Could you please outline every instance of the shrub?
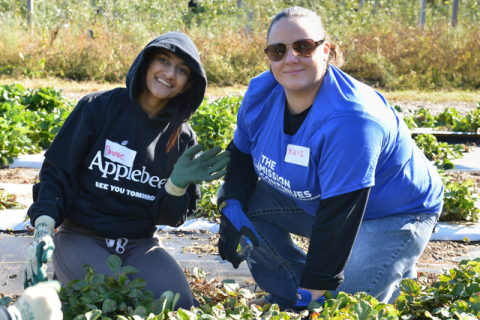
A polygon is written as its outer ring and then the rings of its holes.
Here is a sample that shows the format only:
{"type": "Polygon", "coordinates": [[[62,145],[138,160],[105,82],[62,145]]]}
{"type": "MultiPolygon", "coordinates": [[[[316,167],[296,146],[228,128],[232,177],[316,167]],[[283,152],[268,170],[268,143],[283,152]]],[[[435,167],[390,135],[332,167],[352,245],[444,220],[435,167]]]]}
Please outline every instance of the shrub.
{"type": "Polygon", "coordinates": [[[19,84],[0,86],[0,137],[0,165],[8,165],[13,163],[13,159],[21,154],[30,153],[37,153],[43,148],[48,148],[73,108],[73,103],[65,99],[62,95],[62,90],[58,91],[52,88],[40,88],[39,90],[25,89],[19,84]]]}

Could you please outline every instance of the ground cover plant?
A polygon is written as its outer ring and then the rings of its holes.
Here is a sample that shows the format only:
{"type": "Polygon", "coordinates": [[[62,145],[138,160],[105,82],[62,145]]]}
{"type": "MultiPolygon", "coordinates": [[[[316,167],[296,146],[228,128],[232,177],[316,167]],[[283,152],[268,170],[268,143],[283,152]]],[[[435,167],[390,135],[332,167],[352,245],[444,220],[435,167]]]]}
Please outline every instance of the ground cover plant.
{"type": "Polygon", "coordinates": [[[3,31],[0,35],[0,74],[15,76],[40,77],[52,76],[78,80],[96,80],[122,83],[134,58],[147,42],[160,34],[174,30],[182,30],[190,36],[197,45],[210,82],[219,86],[238,84],[247,85],[250,79],[268,69],[268,62],[262,50],[269,22],[276,13],[289,6],[300,5],[320,13],[332,40],[342,46],[346,60],[343,69],[355,77],[382,87],[393,89],[479,88],[480,30],[480,9],[477,0],[460,0],[458,23],[454,29],[451,25],[452,1],[427,0],[426,23],[421,29],[418,25],[420,10],[418,2],[405,0],[345,0],[340,2],[332,0],[312,1],[297,0],[265,1],[243,0],[239,8],[236,0],[199,0],[199,8],[194,12],[187,7],[188,1],[158,0],[115,0],[35,1],[32,29],[27,22],[26,1],[4,0],[0,3],[0,20],[3,31]]]}
{"type": "Polygon", "coordinates": [[[39,90],[25,89],[20,84],[0,86],[0,130],[2,139],[0,139],[0,166],[12,164],[14,158],[21,154],[36,153],[44,148],[48,148],[59,130],[70,113],[73,107],[73,103],[67,100],[62,96],[61,92],[51,88],[40,88],[39,90]]]}
{"type": "MultiPolygon", "coordinates": [[[[458,268],[444,271],[439,280],[433,283],[418,283],[410,279],[402,280],[400,284],[400,295],[393,305],[383,303],[361,291],[354,295],[341,293],[334,298],[330,292],[325,293],[326,302],[322,305],[313,300],[307,310],[295,312],[291,310],[280,311],[277,305],[267,305],[260,307],[255,305],[247,306],[247,301],[259,296],[246,288],[242,288],[233,280],[206,279],[206,273],[196,267],[193,272],[185,271],[195,298],[200,302],[200,306],[187,310],[174,308],[179,295],[167,290],[159,299],[155,300],[151,291],[145,290],[146,282],[139,278],[129,282],[127,274],[138,272],[135,268],[121,265],[121,260],[114,254],[107,259],[107,264],[115,275],[111,276],[99,274],[89,265],[83,265],[86,274],[85,278],[71,281],[60,293],[60,298],[63,303],[62,311],[66,320],[123,320],[127,319],[150,320],[176,319],[180,320],[221,319],[323,319],[338,320],[342,319],[389,320],[443,320],[452,319],[471,320],[480,318],[480,259],[461,261],[458,268]]],[[[13,300],[9,297],[5,297],[0,300],[0,305],[8,306],[13,300]]]]}

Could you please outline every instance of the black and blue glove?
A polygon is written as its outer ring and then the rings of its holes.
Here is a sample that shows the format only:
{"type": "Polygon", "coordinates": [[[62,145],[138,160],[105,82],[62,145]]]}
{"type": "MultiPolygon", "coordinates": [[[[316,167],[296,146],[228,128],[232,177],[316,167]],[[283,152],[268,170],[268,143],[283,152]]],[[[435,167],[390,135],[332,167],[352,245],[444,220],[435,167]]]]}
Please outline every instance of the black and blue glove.
{"type": "MultiPolygon", "coordinates": [[[[294,310],[297,312],[302,311],[308,308],[309,305],[312,300],[312,296],[309,290],[303,290],[299,288],[297,290],[297,302],[294,306],[294,310]]],[[[323,296],[319,298],[316,301],[322,305],[325,303],[325,297],[323,296]]]]}
{"type": "Polygon", "coordinates": [[[226,206],[221,211],[220,225],[219,230],[220,238],[218,245],[220,257],[224,260],[231,262],[234,268],[238,268],[240,263],[243,261],[241,256],[236,252],[242,235],[248,237],[254,246],[258,247],[260,243],[260,239],[253,225],[246,216],[244,212],[241,204],[238,200],[230,199],[226,201],[226,206]]]}

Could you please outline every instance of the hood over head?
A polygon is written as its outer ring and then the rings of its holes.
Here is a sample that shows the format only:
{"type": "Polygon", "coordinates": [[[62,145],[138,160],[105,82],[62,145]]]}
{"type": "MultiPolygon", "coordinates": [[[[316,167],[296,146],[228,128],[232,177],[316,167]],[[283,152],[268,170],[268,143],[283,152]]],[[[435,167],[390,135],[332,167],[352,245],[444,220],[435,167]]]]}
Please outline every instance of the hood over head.
{"type": "MultiPolygon", "coordinates": [[[[206,73],[201,63],[198,51],[192,40],[185,34],[179,31],[173,31],[159,36],[148,44],[135,59],[128,72],[126,79],[126,85],[131,101],[137,101],[138,95],[146,88],[141,88],[141,84],[145,82],[146,72],[148,68],[148,63],[151,61],[152,55],[160,49],[167,49],[175,54],[184,61],[196,74],[196,79],[191,89],[187,90],[192,92],[191,98],[189,102],[192,113],[196,111],[202,102],[205,94],[207,83],[206,73]]],[[[173,104],[177,105],[183,102],[184,103],[182,95],[178,95],[170,100],[168,104],[173,104]]]]}

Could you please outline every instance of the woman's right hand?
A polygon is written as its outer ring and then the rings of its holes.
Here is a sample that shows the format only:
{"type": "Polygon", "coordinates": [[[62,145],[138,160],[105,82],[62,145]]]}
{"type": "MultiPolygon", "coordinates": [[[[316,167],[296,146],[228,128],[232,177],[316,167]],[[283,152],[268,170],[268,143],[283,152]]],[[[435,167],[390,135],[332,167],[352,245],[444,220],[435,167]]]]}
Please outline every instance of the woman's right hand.
{"type": "Polygon", "coordinates": [[[35,228],[34,239],[28,250],[26,264],[24,268],[24,288],[35,285],[43,281],[48,281],[46,269],[47,269],[46,263],[50,260],[54,250],[53,237],[55,222],[53,218],[44,215],[39,217],[35,221],[35,228]]]}
{"type": "Polygon", "coordinates": [[[186,150],[174,166],[174,169],[170,177],[170,179],[174,186],[184,189],[188,187],[188,185],[193,183],[196,184],[206,181],[212,181],[218,179],[226,174],[226,170],[223,170],[230,161],[230,152],[226,151],[221,153],[222,149],[221,147],[216,147],[209,150],[196,157],[195,156],[204,148],[200,145],[195,145],[186,150]]]}

